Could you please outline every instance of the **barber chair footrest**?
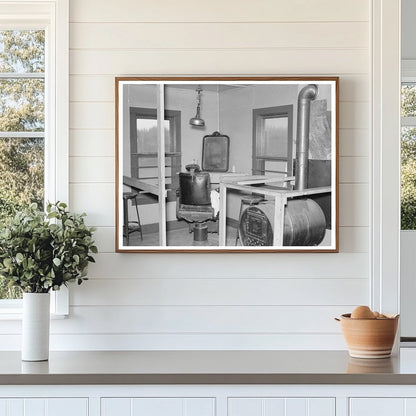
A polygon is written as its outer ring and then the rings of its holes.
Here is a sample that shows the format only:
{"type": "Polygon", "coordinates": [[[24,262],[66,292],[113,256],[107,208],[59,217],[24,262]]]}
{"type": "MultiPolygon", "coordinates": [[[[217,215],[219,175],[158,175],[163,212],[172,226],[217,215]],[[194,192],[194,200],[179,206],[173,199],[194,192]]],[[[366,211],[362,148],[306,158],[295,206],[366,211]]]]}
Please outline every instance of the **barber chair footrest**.
{"type": "Polygon", "coordinates": [[[205,223],[198,223],[196,224],[195,224],[193,232],[194,232],[194,241],[206,241],[208,237],[208,225],[205,223]]]}

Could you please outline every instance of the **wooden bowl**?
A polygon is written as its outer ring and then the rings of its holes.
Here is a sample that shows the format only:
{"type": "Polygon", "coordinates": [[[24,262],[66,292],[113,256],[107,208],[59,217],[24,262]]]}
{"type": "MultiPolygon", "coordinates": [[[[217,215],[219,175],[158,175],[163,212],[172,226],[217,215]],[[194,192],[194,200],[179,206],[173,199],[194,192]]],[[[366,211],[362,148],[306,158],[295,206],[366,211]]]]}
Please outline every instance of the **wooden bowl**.
{"type": "Polygon", "coordinates": [[[374,319],[352,319],[350,314],[343,314],[340,321],[342,331],[348,347],[350,356],[356,358],[386,358],[391,356],[391,352],[394,342],[398,325],[399,315],[384,318],[374,319]]]}

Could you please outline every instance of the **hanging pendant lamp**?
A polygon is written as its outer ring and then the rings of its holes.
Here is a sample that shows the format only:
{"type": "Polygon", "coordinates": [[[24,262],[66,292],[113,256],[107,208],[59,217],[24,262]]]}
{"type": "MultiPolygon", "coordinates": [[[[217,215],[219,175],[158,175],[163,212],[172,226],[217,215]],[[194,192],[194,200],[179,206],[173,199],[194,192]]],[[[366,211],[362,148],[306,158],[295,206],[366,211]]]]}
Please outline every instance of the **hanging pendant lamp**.
{"type": "Polygon", "coordinates": [[[202,90],[199,86],[196,90],[197,94],[197,108],[195,117],[194,117],[189,120],[189,124],[196,127],[203,127],[205,126],[205,122],[200,116],[200,112],[201,94],[202,90]]]}

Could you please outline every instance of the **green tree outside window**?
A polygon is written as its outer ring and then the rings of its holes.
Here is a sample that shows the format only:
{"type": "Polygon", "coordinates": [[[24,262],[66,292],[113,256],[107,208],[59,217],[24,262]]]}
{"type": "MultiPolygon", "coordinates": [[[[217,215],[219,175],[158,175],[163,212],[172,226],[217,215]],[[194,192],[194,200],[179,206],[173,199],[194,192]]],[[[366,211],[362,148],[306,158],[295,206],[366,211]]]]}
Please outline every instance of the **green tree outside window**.
{"type": "MultiPolygon", "coordinates": [[[[44,30],[36,31],[30,30],[26,31],[0,30],[0,181],[0,227],[5,218],[12,216],[16,210],[35,202],[42,207],[44,203],[44,171],[45,89],[44,75],[45,69],[45,34],[44,30]]],[[[18,290],[7,287],[2,279],[0,279],[0,298],[18,298],[22,295],[18,290]]]]}

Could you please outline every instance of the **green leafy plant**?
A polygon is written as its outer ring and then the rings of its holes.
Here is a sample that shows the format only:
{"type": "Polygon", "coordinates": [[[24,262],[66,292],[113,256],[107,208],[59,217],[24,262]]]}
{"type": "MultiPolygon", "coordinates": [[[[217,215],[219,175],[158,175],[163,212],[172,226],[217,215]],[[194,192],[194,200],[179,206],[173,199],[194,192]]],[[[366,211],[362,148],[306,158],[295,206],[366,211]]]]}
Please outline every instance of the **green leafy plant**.
{"type": "Polygon", "coordinates": [[[49,203],[46,208],[46,213],[39,210],[36,204],[32,204],[18,212],[0,227],[0,275],[10,287],[16,286],[29,293],[48,293],[51,289],[57,290],[63,285],[67,286],[68,282],[75,281],[80,285],[86,278],[89,262],[95,262],[92,253],[98,253],[92,237],[94,229],[85,225],[84,220],[85,214],[70,214],[65,203],[59,203],[53,204],[49,203]]]}

